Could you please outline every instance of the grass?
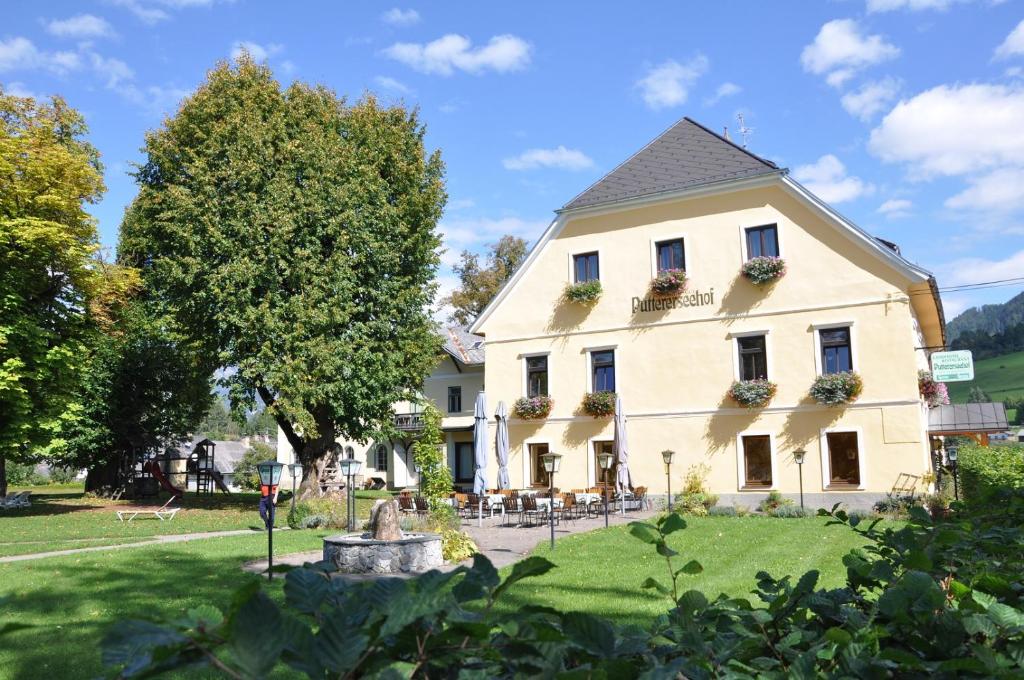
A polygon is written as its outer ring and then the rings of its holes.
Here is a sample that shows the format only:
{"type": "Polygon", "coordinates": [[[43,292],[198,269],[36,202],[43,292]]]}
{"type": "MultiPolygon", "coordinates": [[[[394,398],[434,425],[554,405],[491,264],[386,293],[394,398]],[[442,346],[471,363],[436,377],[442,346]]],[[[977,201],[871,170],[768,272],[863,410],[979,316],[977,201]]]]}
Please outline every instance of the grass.
{"type": "MultiPolygon", "coordinates": [[[[790,575],[797,577],[814,568],[821,572],[820,585],[833,588],[845,583],[845,569],[841,562],[842,555],[865,542],[848,527],[826,526],[827,518],[779,519],[753,516],[740,518],[687,518],[688,528],[671,536],[668,544],[680,553],[675,568],[694,558],[705,567],[700,575],[682,577],[681,590],[697,589],[712,597],[720,593],[753,599],[749,594],[756,584],[755,574],[763,569],[775,577],[790,575]]],[[[666,598],[639,586],[648,576],[669,584],[665,560],[654,549],[628,534],[627,527],[614,527],[559,539],[553,552],[546,541],[533,552],[554,562],[558,566],[545,575],[515,584],[499,604],[499,608],[510,612],[525,604],[545,605],[561,610],[575,610],[606,616],[619,622],[644,625],[670,607],[666,598]]]]}
{"type": "Polygon", "coordinates": [[[975,386],[981,387],[994,401],[1000,401],[1010,397],[1017,398],[1024,397],[1024,351],[975,361],[975,379],[971,381],[947,383],[952,403],[966,403],[970,389],[975,386]]]}

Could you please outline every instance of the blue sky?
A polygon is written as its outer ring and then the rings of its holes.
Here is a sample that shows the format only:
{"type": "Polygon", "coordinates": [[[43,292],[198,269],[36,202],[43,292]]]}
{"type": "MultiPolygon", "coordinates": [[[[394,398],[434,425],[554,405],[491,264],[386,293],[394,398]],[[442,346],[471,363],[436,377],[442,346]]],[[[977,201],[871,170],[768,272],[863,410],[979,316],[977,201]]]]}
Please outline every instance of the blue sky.
{"type": "MultiPolygon", "coordinates": [[[[745,116],[749,149],[791,169],[793,175],[865,229],[900,244],[906,256],[937,273],[941,287],[1024,275],[1024,3],[986,0],[851,0],[830,2],[662,3],[537,2],[400,4],[191,0],[82,0],[75,2],[11,3],[0,31],[0,83],[14,94],[61,94],[85,114],[106,166],[107,196],[94,208],[104,245],[114,247],[120,218],[136,189],[128,174],[145,136],[203,79],[206,70],[244,44],[285,82],[295,79],[323,83],[354,99],[368,90],[421,107],[430,146],[441,149],[448,169],[449,207],[442,223],[450,265],[462,248],[479,250],[505,232],[535,239],[560,206],[685,114],[739,140],[737,114],[745,116]]],[[[1021,286],[944,295],[949,318],[968,305],[1008,300],[1021,286]]],[[[452,285],[447,264],[441,284],[452,285]]]]}

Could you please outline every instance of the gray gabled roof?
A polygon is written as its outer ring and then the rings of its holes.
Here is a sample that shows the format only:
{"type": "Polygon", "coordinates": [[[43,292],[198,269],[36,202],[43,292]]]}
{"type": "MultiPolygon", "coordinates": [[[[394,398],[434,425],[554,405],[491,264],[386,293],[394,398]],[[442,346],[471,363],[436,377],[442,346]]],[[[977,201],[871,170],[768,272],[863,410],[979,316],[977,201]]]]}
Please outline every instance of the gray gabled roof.
{"type": "Polygon", "coordinates": [[[566,204],[561,210],[570,210],[695,187],[701,185],[781,172],[776,165],[753,154],[689,118],[683,118],[631,157],[566,204]]]}
{"type": "Polygon", "coordinates": [[[460,326],[454,326],[445,329],[444,338],[444,348],[447,353],[464,365],[483,365],[485,356],[484,337],[470,333],[466,327],[460,326]]]}

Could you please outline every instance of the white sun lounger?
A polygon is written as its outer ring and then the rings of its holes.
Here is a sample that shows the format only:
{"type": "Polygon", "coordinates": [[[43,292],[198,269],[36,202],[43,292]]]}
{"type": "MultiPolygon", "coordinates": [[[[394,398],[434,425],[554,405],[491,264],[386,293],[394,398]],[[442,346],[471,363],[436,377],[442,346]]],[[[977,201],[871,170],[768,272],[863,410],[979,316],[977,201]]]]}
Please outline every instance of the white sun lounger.
{"type": "Polygon", "coordinates": [[[172,520],[180,508],[170,508],[169,506],[176,500],[177,496],[172,496],[164,505],[156,509],[137,509],[121,510],[116,512],[118,519],[123,522],[129,522],[141,515],[152,515],[161,521],[168,520],[172,520]]]}

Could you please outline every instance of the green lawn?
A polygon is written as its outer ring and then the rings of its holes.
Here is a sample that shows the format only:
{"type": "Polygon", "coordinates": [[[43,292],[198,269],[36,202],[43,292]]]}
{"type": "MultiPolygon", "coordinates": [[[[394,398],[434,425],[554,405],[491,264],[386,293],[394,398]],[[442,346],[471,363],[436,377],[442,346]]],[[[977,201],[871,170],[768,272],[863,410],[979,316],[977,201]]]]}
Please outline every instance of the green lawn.
{"type": "Polygon", "coordinates": [[[970,389],[974,386],[981,387],[995,402],[1011,397],[1024,397],[1024,352],[1017,352],[986,359],[975,361],[975,379],[972,381],[948,383],[950,398],[952,403],[966,403],[970,389]]]}
{"type": "MultiPolygon", "coordinates": [[[[782,519],[754,516],[741,518],[686,518],[688,528],[670,536],[670,546],[681,553],[675,568],[694,558],[704,566],[703,574],[683,577],[682,590],[697,589],[712,597],[723,592],[733,596],[747,596],[756,584],[755,574],[763,569],[777,578],[788,574],[797,577],[814,568],[821,572],[821,585],[835,587],[845,583],[845,571],[840,558],[851,549],[863,545],[864,541],[846,526],[825,526],[826,518],[782,519]]],[[[650,575],[668,584],[668,576],[664,558],[656,554],[653,548],[630,536],[624,526],[560,538],[553,552],[545,542],[533,552],[554,562],[558,566],[543,576],[514,585],[499,606],[508,611],[526,603],[550,606],[562,610],[577,610],[606,616],[622,623],[643,624],[669,608],[668,600],[639,586],[650,575]]]]}

